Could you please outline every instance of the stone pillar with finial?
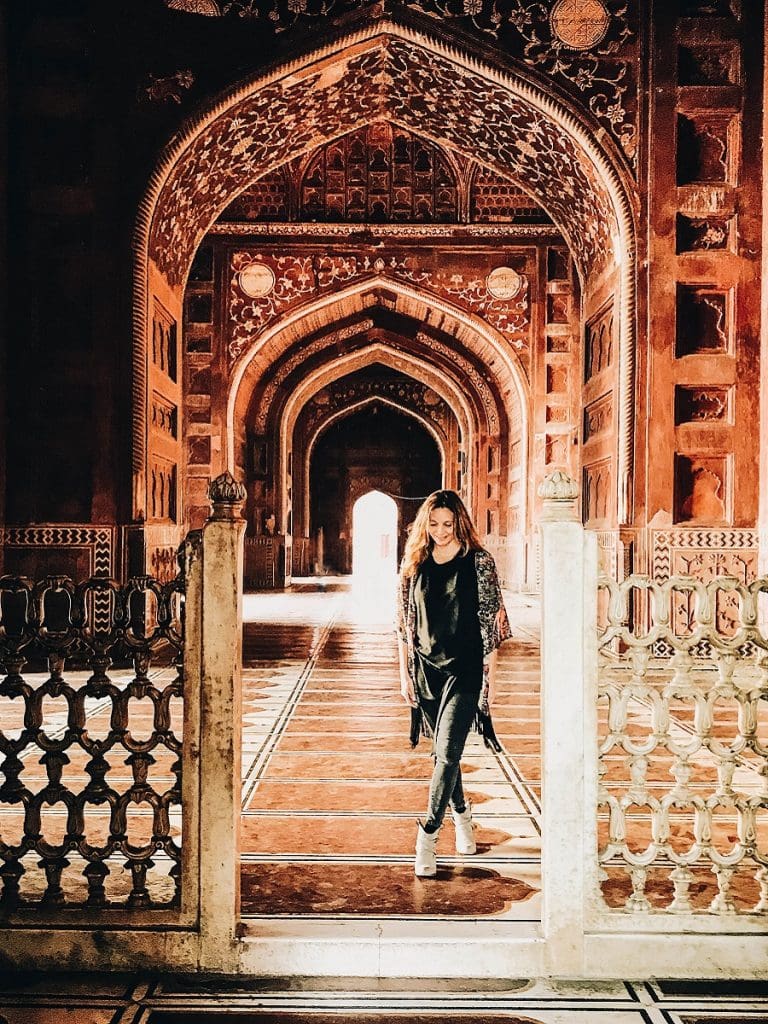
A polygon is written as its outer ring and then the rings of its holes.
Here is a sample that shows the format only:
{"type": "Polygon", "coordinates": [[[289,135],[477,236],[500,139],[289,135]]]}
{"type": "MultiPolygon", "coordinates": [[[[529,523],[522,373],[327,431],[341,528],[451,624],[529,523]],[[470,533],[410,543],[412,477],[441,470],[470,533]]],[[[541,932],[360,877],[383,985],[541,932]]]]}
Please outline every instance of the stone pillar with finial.
{"type": "Polygon", "coordinates": [[[544,503],[540,519],[541,539],[542,779],[542,870],[543,904],[542,918],[548,962],[561,975],[582,976],[584,971],[584,935],[588,901],[596,883],[597,703],[597,537],[585,531],[578,517],[578,484],[561,470],[546,478],[537,490],[544,503]]]}
{"type": "Polygon", "coordinates": [[[237,963],[236,948],[240,892],[241,718],[243,540],[246,524],[241,512],[247,491],[228,471],[213,480],[208,491],[213,509],[203,529],[201,622],[200,847],[200,968],[222,971],[233,970],[237,963]]]}

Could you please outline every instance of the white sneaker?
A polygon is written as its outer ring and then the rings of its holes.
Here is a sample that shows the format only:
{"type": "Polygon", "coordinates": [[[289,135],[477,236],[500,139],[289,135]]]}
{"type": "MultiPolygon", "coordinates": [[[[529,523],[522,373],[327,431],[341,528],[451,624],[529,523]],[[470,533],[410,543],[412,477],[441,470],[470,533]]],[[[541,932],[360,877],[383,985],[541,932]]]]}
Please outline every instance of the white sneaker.
{"type": "Polygon", "coordinates": [[[473,833],[473,827],[471,811],[471,807],[467,804],[465,811],[460,814],[452,809],[451,810],[456,832],[456,850],[458,854],[465,855],[474,855],[477,851],[476,843],[473,833]]]}
{"type": "Polygon", "coordinates": [[[426,832],[419,822],[416,844],[415,873],[417,877],[434,878],[437,872],[436,853],[436,846],[439,834],[439,830],[431,834],[426,832]]]}

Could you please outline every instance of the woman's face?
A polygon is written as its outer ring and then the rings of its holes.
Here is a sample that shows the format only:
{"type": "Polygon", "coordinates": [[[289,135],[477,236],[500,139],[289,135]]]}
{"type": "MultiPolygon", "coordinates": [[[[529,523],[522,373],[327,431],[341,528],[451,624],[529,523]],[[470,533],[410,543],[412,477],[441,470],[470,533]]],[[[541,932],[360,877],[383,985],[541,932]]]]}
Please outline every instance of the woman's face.
{"type": "Polygon", "coordinates": [[[455,541],[455,520],[454,513],[444,508],[438,508],[430,511],[427,530],[429,536],[435,546],[439,548],[445,547],[455,541]]]}

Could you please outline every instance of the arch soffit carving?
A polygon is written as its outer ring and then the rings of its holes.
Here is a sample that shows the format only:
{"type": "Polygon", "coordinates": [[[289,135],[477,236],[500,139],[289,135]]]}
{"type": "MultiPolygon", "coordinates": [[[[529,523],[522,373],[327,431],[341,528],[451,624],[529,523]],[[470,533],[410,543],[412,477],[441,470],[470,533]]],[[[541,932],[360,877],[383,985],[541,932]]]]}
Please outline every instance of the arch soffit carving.
{"type": "Polygon", "coordinates": [[[265,368],[273,361],[273,340],[281,348],[287,347],[284,337],[294,340],[302,335],[311,334],[328,325],[340,322],[352,315],[359,315],[377,304],[374,290],[381,288],[390,293],[419,303],[423,310],[420,318],[444,330],[436,316],[447,318],[465,329],[465,340],[477,342],[469,351],[485,366],[489,367],[488,353],[482,351],[484,345],[489,346],[494,358],[493,374],[499,394],[510,393],[516,396],[521,408],[522,429],[525,437],[529,418],[529,393],[523,372],[516,355],[494,328],[479,318],[444,301],[398,281],[377,276],[353,284],[337,292],[323,296],[295,310],[263,332],[243,354],[233,368],[227,410],[228,457],[230,465],[234,465],[234,423],[246,417],[251,397],[265,368]],[[370,293],[369,301],[365,304],[365,293],[370,293]]]}
{"type": "Polygon", "coordinates": [[[270,419],[274,419],[294,389],[302,384],[300,373],[305,370],[307,355],[325,357],[315,365],[315,369],[331,368],[341,358],[335,350],[341,333],[348,345],[344,355],[369,351],[380,351],[382,364],[401,371],[429,386],[449,405],[460,401],[462,430],[468,430],[470,415],[477,429],[483,429],[490,435],[498,434],[506,417],[497,390],[484,380],[471,362],[452,351],[449,345],[437,339],[439,359],[435,359],[408,344],[410,340],[382,327],[368,326],[371,322],[363,320],[361,329],[353,334],[346,327],[341,331],[331,330],[315,338],[307,344],[298,343],[280,364],[266,367],[264,374],[254,385],[254,399],[249,409],[248,420],[258,434],[266,433],[270,419]]]}
{"type": "Polygon", "coordinates": [[[196,247],[217,215],[248,181],[373,120],[389,120],[438,144],[446,144],[519,181],[548,212],[566,237],[584,277],[611,254],[619,237],[625,250],[632,248],[632,212],[620,159],[611,159],[596,138],[592,125],[546,91],[524,70],[502,71],[410,28],[391,22],[369,24],[314,53],[232,89],[208,112],[186,127],[168,147],[152,180],[138,224],[148,255],[171,286],[182,285],[196,247]]]}
{"type": "MultiPolygon", "coordinates": [[[[303,409],[324,388],[356,371],[381,362],[383,358],[392,355],[401,356],[384,343],[376,342],[365,348],[342,356],[330,364],[317,368],[292,392],[280,413],[278,431],[285,461],[292,442],[294,429],[303,409]]],[[[429,384],[449,407],[461,426],[467,449],[471,452],[478,425],[476,417],[460,387],[448,379],[435,378],[434,369],[424,362],[409,355],[401,360],[415,371],[409,374],[412,378],[429,384]],[[433,376],[431,381],[426,379],[425,370],[433,376]]],[[[371,396],[372,400],[387,401],[387,395],[371,396]]],[[[438,437],[437,429],[430,426],[431,431],[438,437]]],[[[403,411],[408,407],[398,405],[403,411]]],[[[396,404],[391,399],[388,404],[396,404]]],[[[425,425],[430,422],[424,418],[425,425]]]]}
{"type": "Polygon", "coordinates": [[[341,410],[337,410],[319,424],[309,439],[306,446],[303,473],[305,495],[309,494],[309,478],[312,455],[315,447],[324,433],[335,423],[359,411],[367,405],[376,402],[387,405],[395,409],[398,413],[416,420],[430,435],[436,443],[441,460],[441,466],[444,477],[446,468],[446,458],[445,441],[440,432],[425,417],[421,416],[418,412],[387,397],[379,396],[366,396],[365,398],[341,410]]]}

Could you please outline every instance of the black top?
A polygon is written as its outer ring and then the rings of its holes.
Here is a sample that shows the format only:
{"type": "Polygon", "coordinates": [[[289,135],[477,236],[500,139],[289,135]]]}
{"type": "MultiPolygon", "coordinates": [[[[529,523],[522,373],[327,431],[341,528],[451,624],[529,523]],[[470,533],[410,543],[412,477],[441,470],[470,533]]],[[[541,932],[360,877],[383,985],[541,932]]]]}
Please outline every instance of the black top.
{"type": "Polygon", "coordinates": [[[421,566],[414,587],[416,618],[415,644],[417,684],[420,694],[427,699],[439,699],[448,677],[456,677],[457,689],[479,693],[482,680],[483,647],[478,616],[478,594],[474,550],[464,555],[458,554],[445,564],[436,563],[430,554],[421,566]]]}

